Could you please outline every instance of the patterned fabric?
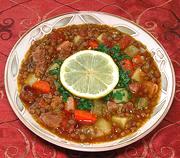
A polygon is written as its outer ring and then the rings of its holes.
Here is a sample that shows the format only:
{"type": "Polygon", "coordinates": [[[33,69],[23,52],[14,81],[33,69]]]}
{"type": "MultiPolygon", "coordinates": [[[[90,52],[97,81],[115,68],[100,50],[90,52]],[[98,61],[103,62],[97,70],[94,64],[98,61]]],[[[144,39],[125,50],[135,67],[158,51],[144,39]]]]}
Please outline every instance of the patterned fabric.
{"type": "Polygon", "coordinates": [[[102,158],[180,158],[180,105],[177,103],[180,103],[180,58],[179,54],[180,46],[180,9],[180,0],[97,0],[0,0],[0,157],[11,158],[73,158],[102,158]],[[34,25],[43,20],[59,14],[69,12],[78,11],[80,10],[92,10],[112,13],[129,19],[142,26],[156,37],[166,49],[172,61],[176,75],[176,89],[174,101],[170,110],[166,117],[156,129],[144,138],[137,142],[124,148],[106,152],[94,153],[89,153],[73,151],[61,148],[53,145],[41,139],[27,129],[15,115],[11,109],[6,96],[4,86],[4,69],[7,57],[12,47],[22,34],[34,25]]]}

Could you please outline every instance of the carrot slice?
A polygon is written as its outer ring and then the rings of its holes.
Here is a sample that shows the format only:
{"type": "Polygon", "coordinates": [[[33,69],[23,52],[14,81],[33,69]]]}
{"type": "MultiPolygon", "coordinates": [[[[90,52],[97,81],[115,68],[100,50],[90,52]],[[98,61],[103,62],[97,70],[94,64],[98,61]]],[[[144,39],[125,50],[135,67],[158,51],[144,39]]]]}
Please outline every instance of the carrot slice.
{"type": "Polygon", "coordinates": [[[126,71],[130,71],[133,72],[133,68],[134,69],[132,61],[128,59],[124,59],[121,63],[124,70],[125,69],[126,71]]]}
{"type": "Polygon", "coordinates": [[[50,91],[50,86],[48,82],[46,81],[38,80],[40,81],[35,81],[37,82],[33,83],[32,88],[33,88],[42,93],[49,93],[50,91]]]}
{"type": "Polygon", "coordinates": [[[92,124],[96,122],[96,116],[93,114],[92,114],[89,112],[81,110],[75,110],[74,117],[75,115],[75,120],[83,123],[92,124]]]}
{"type": "Polygon", "coordinates": [[[132,60],[134,64],[135,63],[137,65],[143,64],[144,62],[144,58],[143,60],[144,57],[138,54],[139,55],[134,56],[132,60]]]}
{"type": "Polygon", "coordinates": [[[98,48],[98,42],[94,40],[95,41],[89,41],[89,46],[94,49],[98,48]]]}

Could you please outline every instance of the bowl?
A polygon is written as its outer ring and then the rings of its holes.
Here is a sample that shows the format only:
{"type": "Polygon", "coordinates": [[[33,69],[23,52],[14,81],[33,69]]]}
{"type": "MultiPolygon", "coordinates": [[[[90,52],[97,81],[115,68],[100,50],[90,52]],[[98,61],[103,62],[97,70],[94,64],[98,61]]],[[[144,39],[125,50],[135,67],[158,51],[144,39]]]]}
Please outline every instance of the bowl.
{"type": "Polygon", "coordinates": [[[150,132],[160,123],[167,113],[171,105],[174,96],[175,88],[175,76],[173,67],[169,57],[166,51],[160,43],[149,33],[144,29],[133,22],[118,16],[106,13],[100,12],[85,11],[81,12],[77,12],[69,13],[57,16],[46,20],[36,25],[24,34],[17,42],[14,46],[10,53],[6,64],[4,77],[5,87],[8,99],[13,110],[22,123],[34,133],[43,139],[58,146],[74,150],[94,152],[111,150],[123,147],[128,145],[142,138],[150,132]],[[32,117],[22,103],[18,96],[17,77],[19,70],[21,62],[33,42],[41,38],[45,35],[50,33],[52,29],[74,24],[86,24],[84,23],[102,24],[106,24],[110,26],[114,27],[121,31],[130,35],[137,40],[143,43],[147,48],[152,55],[160,70],[162,79],[161,96],[158,104],[155,108],[149,120],[140,128],[136,132],[132,134],[117,140],[109,142],[99,143],[89,144],[91,143],[78,143],[66,140],[55,135],[39,125],[32,117]]]}

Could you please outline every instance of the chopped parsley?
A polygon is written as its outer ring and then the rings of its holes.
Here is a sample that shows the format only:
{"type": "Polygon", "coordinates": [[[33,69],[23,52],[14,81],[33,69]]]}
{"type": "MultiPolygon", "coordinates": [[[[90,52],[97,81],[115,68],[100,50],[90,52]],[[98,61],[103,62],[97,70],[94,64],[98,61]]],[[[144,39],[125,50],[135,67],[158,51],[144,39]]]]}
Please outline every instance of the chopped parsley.
{"type": "Polygon", "coordinates": [[[114,60],[120,61],[124,59],[131,59],[131,57],[126,54],[123,54],[121,50],[120,49],[119,45],[115,45],[111,48],[108,47],[101,43],[102,44],[99,44],[98,48],[95,50],[103,52],[110,55],[114,60]]]}
{"type": "Polygon", "coordinates": [[[130,93],[126,88],[117,88],[119,89],[115,89],[113,90],[112,99],[117,103],[125,103],[129,101],[129,97],[130,93]]]}
{"type": "Polygon", "coordinates": [[[95,50],[109,54],[110,53],[110,49],[108,47],[101,43],[102,44],[99,44],[97,49],[95,50]]]}
{"type": "Polygon", "coordinates": [[[50,66],[49,70],[49,74],[52,75],[57,76],[58,79],[60,72],[60,66],[62,65],[62,61],[58,60],[54,60],[52,65],[50,66]]]}
{"type": "Polygon", "coordinates": [[[62,96],[62,100],[65,102],[67,102],[67,100],[70,95],[70,93],[61,85],[59,81],[55,80],[54,83],[56,87],[56,88],[58,91],[62,96]]]}
{"type": "Polygon", "coordinates": [[[77,106],[78,109],[83,110],[91,110],[91,109],[93,105],[92,101],[90,100],[81,98],[81,100],[80,98],[77,106]]]}
{"type": "Polygon", "coordinates": [[[130,73],[127,71],[123,71],[125,70],[120,69],[119,74],[119,81],[117,87],[120,88],[127,88],[129,83],[130,83],[131,80],[128,74],[130,73]]]}
{"type": "Polygon", "coordinates": [[[120,47],[118,45],[114,45],[111,49],[111,53],[112,51],[115,55],[115,53],[120,53],[120,47]]]}
{"type": "Polygon", "coordinates": [[[113,93],[112,98],[118,100],[122,100],[125,95],[124,91],[115,91],[117,92],[113,93]]]}

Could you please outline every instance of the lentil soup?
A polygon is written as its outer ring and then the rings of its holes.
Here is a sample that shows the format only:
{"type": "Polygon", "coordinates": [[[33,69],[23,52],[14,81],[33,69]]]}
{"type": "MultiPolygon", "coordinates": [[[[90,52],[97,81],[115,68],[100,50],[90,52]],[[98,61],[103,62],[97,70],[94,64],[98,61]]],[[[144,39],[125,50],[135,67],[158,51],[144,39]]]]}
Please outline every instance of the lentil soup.
{"type": "Polygon", "coordinates": [[[161,86],[161,75],[153,58],[144,45],[130,36],[121,32],[114,28],[106,25],[86,24],[81,25],[73,25],[53,30],[52,32],[41,39],[34,42],[27,53],[22,63],[18,76],[19,95],[22,102],[36,121],[42,126],[60,137],[77,142],[83,142],[96,143],[110,141],[121,138],[138,130],[150,117],[154,108],[158,103],[161,86]],[[81,98],[71,93],[61,84],[60,77],[61,66],[67,58],[82,50],[95,50],[109,55],[118,67],[119,75],[119,80],[115,88],[107,95],[97,99],[81,98]]]}

